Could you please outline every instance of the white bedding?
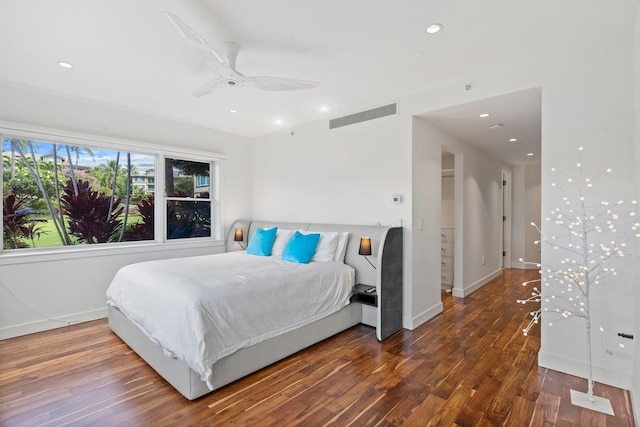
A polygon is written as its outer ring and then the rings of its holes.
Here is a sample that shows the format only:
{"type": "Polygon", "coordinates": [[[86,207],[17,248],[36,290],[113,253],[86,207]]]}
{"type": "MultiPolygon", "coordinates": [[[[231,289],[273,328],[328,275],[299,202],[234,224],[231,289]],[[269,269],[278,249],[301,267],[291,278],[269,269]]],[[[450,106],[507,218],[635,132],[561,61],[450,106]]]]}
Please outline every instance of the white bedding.
{"type": "Polygon", "coordinates": [[[211,389],[211,368],[214,362],[242,348],[306,325],[340,310],[348,303],[354,283],[354,269],[340,262],[316,262],[300,264],[283,261],[277,258],[248,255],[242,251],[222,254],[139,263],[124,267],[117,273],[107,291],[108,304],[116,307],[140,328],[151,340],[162,347],[167,355],[180,359],[199,374],[211,389]]]}

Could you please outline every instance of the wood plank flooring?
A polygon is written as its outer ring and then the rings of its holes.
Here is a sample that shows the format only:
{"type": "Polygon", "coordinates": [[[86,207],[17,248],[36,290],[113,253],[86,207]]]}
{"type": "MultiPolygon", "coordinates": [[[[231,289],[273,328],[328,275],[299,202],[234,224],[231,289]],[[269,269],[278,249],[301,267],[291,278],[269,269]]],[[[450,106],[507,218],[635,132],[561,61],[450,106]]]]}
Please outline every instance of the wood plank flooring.
{"type": "Polygon", "coordinates": [[[215,392],[191,402],[180,395],[110,331],[105,319],[0,342],[0,426],[51,426],[74,425],[108,426],[221,425],[282,426],[453,426],[634,426],[629,392],[596,383],[596,394],[611,399],[616,416],[609,416],[570,405],[569,389],[587,390],[585,380],[538,367],[536,359],[540,344],[539,329],[535,327],[527,338],[521,334],[530,308],[514,302],[530,292],[519,283],[536,275],[536,271],[506,270],[501,276],[463,300],[443,293],[444,313],[412,331],[402,330],[379,344],[371,327],[359,325],[215,392]]]}

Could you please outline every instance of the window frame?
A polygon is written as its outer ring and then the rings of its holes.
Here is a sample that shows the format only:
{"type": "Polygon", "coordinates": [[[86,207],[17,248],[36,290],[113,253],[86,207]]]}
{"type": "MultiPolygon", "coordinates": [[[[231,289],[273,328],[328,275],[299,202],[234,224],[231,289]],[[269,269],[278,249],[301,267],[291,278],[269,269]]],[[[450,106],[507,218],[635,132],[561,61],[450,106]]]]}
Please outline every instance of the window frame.
{"type": "MultiPolygon", "coordinates": [[[[198,150],[99,135],[24,124],[0,121],[0,137],[14,137],[81,146],[87,146],[148,155],[155,157],[156,166],[154,172],[154,195],[155,239],[147,241],[125,242],[102,244],[87,244],[44,248],[4,249],[0,241],[0,265],[33,262],[34,256],[43,261],[101,256],[111,254],[120,254],[185,249],[203,247],[222,246],[226,243],[222,235],[220,192],[220,182],[222,163],[226,158],[223,154],[198,150]],[[166,199],[163,179],[157,179],[164,176],[164,157],[169,157],[210,163],[211,177],[212,228],[210,237],[204,237],[168,240],[166,234],[166,199]]],[[[0,189],[4,178],[0,173],[0,189]]],[[[0,228],[3,220],[0,215],[0,228]]]]}
{"type": "MultiPolygon", "coordinates": [[[[186,240],[213,239],[217,236],[220,236],[221,231],[219,203],[219,163],[215,161],[204,159],[200,157],[179,156],[177,159],[182,160],[201,163],[209,163],[209,189],[210,197],[206,199],[167,196],[165,190],[166,184],[164,179],[165,173],[166,158],[171,158],[175,159],[177,157],[164,154],[160,159],[162,166],[162,186],[163,206],[161,207],[164,220],[162,226],[164,227],[162,231],[163,240],[165,243],[186,240]],[[211,237],[193,237],[185,239],[168,239],[167,232],[167,226],[168,222],[167,213],[167,201],[209,201],[211,205],[211,219],[212,223],[211,230],[211,237]]],[[[158,215],[158,203],[156,203],[154,215],[158,215]]],[[[194,175],[194,190],[196,186],[197,175],[194,175]]],[[[156,173],[155,178],[157,179],[159,175],[156,173]]],[[[158,232],[157,227],[155,232],[158,232]]],[[[156,193],[158,191],[156,186],[156,193]]]]}

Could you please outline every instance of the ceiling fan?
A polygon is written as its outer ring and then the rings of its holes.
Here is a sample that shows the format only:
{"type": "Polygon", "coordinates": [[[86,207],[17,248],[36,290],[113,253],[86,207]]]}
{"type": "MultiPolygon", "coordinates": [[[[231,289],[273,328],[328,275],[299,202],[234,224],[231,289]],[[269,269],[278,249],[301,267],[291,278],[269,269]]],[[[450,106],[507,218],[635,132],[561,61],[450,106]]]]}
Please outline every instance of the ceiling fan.
{"type": "Polygon", "coordinates": [[[236,70],[236,59],[241,46],[235,42],[228,42],[224,43],[226,51],[226,59],[209,46],[199,35],[179,18],[171,13],[163,12],[177,28],[181,34],[201,55],[214,72],[214,77],[213,81],[195,90],[192,95],[198,97],[206,95],[226,87],[240,87],[247,86],[269,91],[287,91],[313,88],[317,86],[318,82],[286,78],[263,76],[246,76],[236,70]]]}

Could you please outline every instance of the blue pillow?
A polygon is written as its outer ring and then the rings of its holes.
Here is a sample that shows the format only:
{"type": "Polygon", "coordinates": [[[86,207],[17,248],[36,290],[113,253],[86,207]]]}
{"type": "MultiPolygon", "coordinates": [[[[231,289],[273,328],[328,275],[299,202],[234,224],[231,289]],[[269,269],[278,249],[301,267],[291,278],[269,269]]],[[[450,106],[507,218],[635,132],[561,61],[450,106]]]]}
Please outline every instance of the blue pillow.
{"type": "Polygon", "coordinates": [[[281,258],[282,260],[295,262],[305,264],[309,263],[316,251],[320,238],[320,234],[315,233],[311,234],[303,234],[298,231],[296,231],[287,244],[284,249],[281,258]]]}
{"type": "Polygon", "coordinates": [[[268,229],[258,228],[254,233],[247,247],[246,252],[248,254],[263,256],[270,256],[273,245],[276,237],[277,231],[277,227],[272,227],[274,228],[268,229]]]}

